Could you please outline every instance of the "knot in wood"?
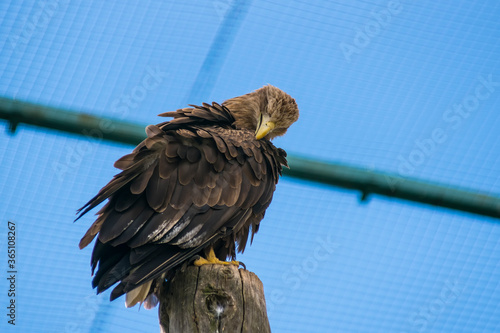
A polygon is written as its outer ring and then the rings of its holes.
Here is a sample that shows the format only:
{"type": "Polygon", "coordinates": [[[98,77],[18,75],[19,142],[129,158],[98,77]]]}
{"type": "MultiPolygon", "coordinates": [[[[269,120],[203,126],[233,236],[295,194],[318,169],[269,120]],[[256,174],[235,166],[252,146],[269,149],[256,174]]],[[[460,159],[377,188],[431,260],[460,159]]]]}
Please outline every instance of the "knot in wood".
{"type": "Polygon", "coordinates": [[[222,289],[218,289],[212,286],[208,286],[204,291],[205,298],[205,302],[208,312],[216,319],[221,319],[225,317],[232,316],[236,309],[235,302],[232,296],[227,293],[222,289]]]}

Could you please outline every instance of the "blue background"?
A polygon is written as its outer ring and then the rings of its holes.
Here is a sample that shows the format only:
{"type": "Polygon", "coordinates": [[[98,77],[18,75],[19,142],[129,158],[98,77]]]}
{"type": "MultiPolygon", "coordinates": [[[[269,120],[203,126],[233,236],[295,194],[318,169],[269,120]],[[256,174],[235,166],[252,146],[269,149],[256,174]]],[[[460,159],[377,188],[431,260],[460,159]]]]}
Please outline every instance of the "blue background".
{"type": "MultiPolygon", "coordinates": [[[[276,144],[293,154],[472,189],[491,195],[500,194],[500,113],[500,3],[496,1],[257,1],[217,0],[203,1],[46,1],[0,2],[0,96],[145,124],[163,121],[155,115],[191,104],[223,100],[252,91],[270,82],[294,96],[302,113],[298,122],[276,144]],[[142,80],[153,70],[159,75],[154,88],[146,89],[142,80]],[[463,104],[462,115],[455,110],[463,104]]],[[[500,225],[496,219],[379,197],[360,204],[358,193],[283,177],[253,245],[239,258],[263,280],[272,332],[500,332],[500,225]]],[[[125,309],[122,299],[109,303],[107,294],[95,296],[90,284],[90,247],[80,251],[76,244],[94,219],[90,214],[74,224],[75,212],[118,171],[111,166],[116,159],[130,151],[133,147],[22,125],[14,135],[8,135],[6,122],[0,137],[0,216],[2,235],[7,234],[7,220],[17,222],[17,327],[11,328],[5,317],[8,287],[5,277],[0,278],[0,331],[30,332],[158,332],[157,311],[125,309]]],[[[6,236],[1,237],[2,253],[6,253],[6,236]]],[[[1,261],[2,273],[7,270],[5,254],[1,261]]]]}

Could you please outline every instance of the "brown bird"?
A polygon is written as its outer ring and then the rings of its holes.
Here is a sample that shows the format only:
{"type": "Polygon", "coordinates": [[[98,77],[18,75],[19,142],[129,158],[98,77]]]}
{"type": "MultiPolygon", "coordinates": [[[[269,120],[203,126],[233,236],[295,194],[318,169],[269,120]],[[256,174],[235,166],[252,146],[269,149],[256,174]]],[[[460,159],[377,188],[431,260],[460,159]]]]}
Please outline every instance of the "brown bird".
{"type": "Polygon", "coordinates": [[[115,162],[115,167],[122,170],[87,203],[78,210],[80,214],[77,219],[107,199],[107,203],[97,212],[98,217],[80,241],[79,248],[84,248],[98,235],[91,258],[93,286],[100,293],[118,282],[111,294],[111,301],[126,293],[126,307],[144,302],[146,309],[157,305],[157,291],[165,278],[170,278],[180,265],[202,255],[194,264],[220,263],[228,258],[235,260],[236,252],[244,252],[250,232],[252,240],[270,203],[283,166],[287,166],[285,151],[274,146],[269,140],[286,132],[289,126],[298,119],[299,113],[295,100],[280,89],[267,85],[251,93],[230,99],[220,105],[216,102],[159,114],[173,120],[146,127],[147,138],[132,151],[115,162]]]}

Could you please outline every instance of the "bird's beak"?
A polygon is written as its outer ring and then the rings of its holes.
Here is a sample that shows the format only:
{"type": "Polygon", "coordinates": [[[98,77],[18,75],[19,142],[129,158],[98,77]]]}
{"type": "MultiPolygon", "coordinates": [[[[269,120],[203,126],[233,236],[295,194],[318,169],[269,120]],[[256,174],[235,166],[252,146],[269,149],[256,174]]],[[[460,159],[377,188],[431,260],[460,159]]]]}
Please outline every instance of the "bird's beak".
{"type": "Polygon", "coordinates": [[[257,128],[255,134],[256,139],[259,140],[263,138],[272,131],[275,127],[275,123],[272,121],[270,121],[270,117],[267,115],[261,114],[257,128]]]}

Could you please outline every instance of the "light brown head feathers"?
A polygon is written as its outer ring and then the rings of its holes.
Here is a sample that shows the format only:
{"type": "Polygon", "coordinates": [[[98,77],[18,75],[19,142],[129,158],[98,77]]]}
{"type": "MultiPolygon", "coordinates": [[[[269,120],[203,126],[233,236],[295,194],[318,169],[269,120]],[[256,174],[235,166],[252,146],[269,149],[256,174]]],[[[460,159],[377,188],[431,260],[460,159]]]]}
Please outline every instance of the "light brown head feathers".
{"type": "Polygon", "coordinates": [[[295,100],[289,95],[283,91],[271,85],[267,85],[253,92],[227,100],[222,104],[228,108],[235,119],[234,125],[238,128],[247,129],[256,132],[257,139],[264,138],[269,140],[275,137],[285,134],[289,126],[297,120],[299,116],[299,111],[295,100]]]}

